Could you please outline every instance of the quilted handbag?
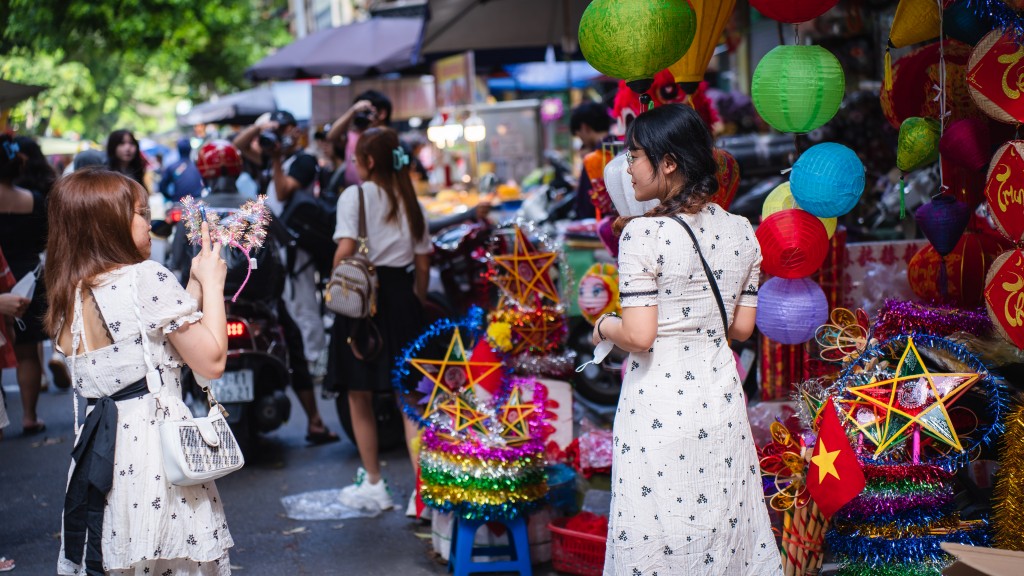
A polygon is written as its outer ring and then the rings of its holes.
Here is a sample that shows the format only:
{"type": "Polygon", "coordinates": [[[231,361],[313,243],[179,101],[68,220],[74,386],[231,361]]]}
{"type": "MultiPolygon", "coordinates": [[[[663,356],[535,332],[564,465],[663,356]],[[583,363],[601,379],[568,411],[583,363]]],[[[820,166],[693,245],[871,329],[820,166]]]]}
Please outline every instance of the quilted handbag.
{"type": "Polygon", "coordinates": [[[209,388],[204,388],[212,402],[208,416],[181,420],[162,420],[159,426],[163,456],[165,476],[172,485],[189,486],[214,480],[239,469],[244,465],[244,458],[235,438],[225,418],[225,412],[222,406],[214,400],[209,388]]]}
{"type": "Polygon", "coordinates": [[[353,255],[342,259],[334,269],[326,288],[325,301],[327,308],[339,315],[355,319],[370,318],[376,314],[376,295],[378,283],[375,267],[369,260],[368,254],[365,205],[363,189],[358,187],[359,197],[358,251],[353,255]]]}

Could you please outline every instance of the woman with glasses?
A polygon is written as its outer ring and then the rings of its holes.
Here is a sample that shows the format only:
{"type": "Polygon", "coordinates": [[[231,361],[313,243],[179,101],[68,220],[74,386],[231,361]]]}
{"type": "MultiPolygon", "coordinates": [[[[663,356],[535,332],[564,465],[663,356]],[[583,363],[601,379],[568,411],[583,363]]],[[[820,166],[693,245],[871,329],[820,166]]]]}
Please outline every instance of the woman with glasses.
{"type": "Polygon", "coordinates": [[[756,451],[746,413],[746,404],[729,341],[748,339],[753,331],[761,254],[750,223],[709,201],[718,188],[711,135],[698,114],[685,105],[667,105],[642,113],[628,128],[626,139],[628,170],[638,202],[657,200],[660,204],[644,216],[617,221],[620,238],[619,266],[622,315],[605,315],[594,325],[594,344],[607,340],[630,353],[614,424],[612,502],[604,572],[607,576],[635,574],[706,574],[781,575],[781,561],[764,503],[756,451]]]}

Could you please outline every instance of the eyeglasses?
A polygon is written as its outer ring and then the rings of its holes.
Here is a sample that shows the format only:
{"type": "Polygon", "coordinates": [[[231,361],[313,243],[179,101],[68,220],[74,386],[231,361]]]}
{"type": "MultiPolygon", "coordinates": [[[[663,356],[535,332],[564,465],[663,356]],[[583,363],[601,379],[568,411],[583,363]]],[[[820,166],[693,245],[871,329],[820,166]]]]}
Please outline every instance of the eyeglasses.
{"type": "Polygon", "coordinates": [[[151,209],[147,207],[148,208],[134,210],[134,213],[142,217],[148,221],[152,219],[152,213],[151,209]]]}
{"type": "Polygon", "coordinates": [[[644,157],[642,156],[635,156],[632,151],[627,151],[625,156],[628,166],[632,167],[637,160],[644,157]]]}

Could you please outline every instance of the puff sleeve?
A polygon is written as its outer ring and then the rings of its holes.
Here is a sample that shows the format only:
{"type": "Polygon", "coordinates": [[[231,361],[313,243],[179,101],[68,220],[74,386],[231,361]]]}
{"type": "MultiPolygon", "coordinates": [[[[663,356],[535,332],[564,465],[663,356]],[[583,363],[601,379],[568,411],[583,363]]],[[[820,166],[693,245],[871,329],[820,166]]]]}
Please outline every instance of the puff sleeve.
{"type": "Polygon", "coordinates": [[[172,273],[159,263],[147,260],[136,266],[136,285],[135,304],[138,308],[145,330],[151,334],[161,333],[165,335],[175,331],[183,325],[198,322],[202,317],[202,312],[198,310],[198,303],[180,284],[172,273]]]}
{"type": "Polygon", "coordinates": [[[749,221],[744,221],[746,228],[745,233],[748,240],[748,245],[753,254],[750,260],[750,268],[745,282],[741,287],[741,293],[737,301],[737,305],[742,306],[753,307],[757,306],[761,264],[762,260],[762,253],[758,242],[749,221]]]}
{"type": "Polygon", "coordinates": [[[663,223],[656,219],[648,218],[635,218],[626,225],[620,238],[618,262],[619,266],[619,281],[621,307],[637,307],[657,305],[658,288],[657,281],[665,257],[657,251],[664,248],[658,240],[660,230],[663,223]]]}

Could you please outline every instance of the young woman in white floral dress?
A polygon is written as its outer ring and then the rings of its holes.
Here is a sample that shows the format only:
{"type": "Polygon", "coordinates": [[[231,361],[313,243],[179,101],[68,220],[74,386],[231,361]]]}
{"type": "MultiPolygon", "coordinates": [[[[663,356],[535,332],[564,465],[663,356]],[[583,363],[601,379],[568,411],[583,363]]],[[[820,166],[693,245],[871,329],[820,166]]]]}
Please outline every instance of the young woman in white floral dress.
{"type": "Polygon", "coordinates": [[[76,440],[64,509],[58,573],[64,575],[132,574],[157,576],[222,575],[231,573],[227,550],[233,545],[216,486],[212,482],[184,488],[168,483],[164,473],[158,424],[163,420],[191,418],[181,398],[180,372],[183,362],[208,379],[221,376],[225,366],[227,342],[223,290],[226,266],[203,224],[203,250],[193,261],[188,289],[182,288],[168,270],[147,258],[150,252],[147,194],[141,185],[122,175],[103,170],[85,170],[61,179],[50,197],[46,276],[50,286],[47,328],[66,360],[75,388],[76,440]],[[89,402],[85,424],[78,426],[78,396],[89,402]]]}
{"type": "Polygon", "coordinates": [[[761,576],[781,574],[781,561],[764,502],[757,457],[746,413],[746,403],[728,340],[747,340],[753,331],[761,254],[749,222],[708,201],[718,187],[710,133],[696,112],[684,105],[669,105],[642,113],[628,128],[626,143],[630,173],[637,201],[660,200],[660,205],[644,216],[627,221],[620,238],[619,267],[622,317],[603,316],[594,327],[594,343],[607,339],[630,353],[614,424],[611,511],[604,573],[608,576],[734,575],[761,576]],[[713,292],[720,291],[722,306],[713,292]],[[707,259],[707,274],[700,255],[707,259]]]}

